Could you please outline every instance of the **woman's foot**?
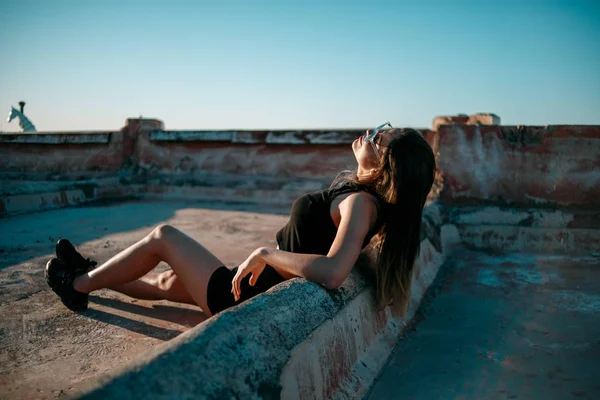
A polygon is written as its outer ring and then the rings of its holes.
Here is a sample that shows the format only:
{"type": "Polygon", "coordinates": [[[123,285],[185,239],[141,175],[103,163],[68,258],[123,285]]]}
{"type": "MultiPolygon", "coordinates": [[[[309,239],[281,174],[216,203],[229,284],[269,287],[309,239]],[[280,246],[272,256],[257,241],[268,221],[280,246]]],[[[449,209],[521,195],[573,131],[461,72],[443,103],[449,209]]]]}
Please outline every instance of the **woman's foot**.
{"type": "Polygon", "coordinates": [[[85,311],[88,306],[88,294],[76,291],[73,286],[73,281],[77,275],[71,268],[67,268],[58,258],[52,258],[47,264],[45,270],[45,278],[47,283],[51,288],[60,298],[63,304],[72,311],[85,311]]]}
{"type": "Polygon", "coordinates": [[[72,270],[77,275],[78,275],[91,271],[97,264],[97,262],[89,258],[85,258],[78,252],[68,239],[59,239],[55,248],[58,260],[64,264],[67,268],[72,270]]]}

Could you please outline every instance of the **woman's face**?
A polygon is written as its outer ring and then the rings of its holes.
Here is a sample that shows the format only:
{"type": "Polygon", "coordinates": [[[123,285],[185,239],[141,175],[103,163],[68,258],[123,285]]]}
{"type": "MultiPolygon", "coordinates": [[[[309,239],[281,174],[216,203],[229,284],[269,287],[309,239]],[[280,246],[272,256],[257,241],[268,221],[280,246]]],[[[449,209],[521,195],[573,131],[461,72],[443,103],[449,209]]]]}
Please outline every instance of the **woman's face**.
{"type": "Polygon", "coordinates": [[[395,129],[390,129],[379,132],[372,143],[366,142],[365,140],[367,136],[372,130],[368,130],[365,134],[353,141],[352,145],[352,149],[359,166],[359,170],[369,170],[378,167],[380,162],[377,157],[373,145],[376,147],[380,156],[384,153],[386,145],[387,147],[393,139],[396,133],[395,129]]]}

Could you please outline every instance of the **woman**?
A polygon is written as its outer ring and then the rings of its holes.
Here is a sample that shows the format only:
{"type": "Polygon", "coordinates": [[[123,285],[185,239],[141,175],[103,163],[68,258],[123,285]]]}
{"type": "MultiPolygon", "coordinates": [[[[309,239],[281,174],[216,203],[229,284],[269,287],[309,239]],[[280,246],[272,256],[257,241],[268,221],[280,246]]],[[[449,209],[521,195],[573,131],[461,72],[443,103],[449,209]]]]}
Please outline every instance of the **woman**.
{"type": "Polygon", "coordinates": [[[291,211],[290,221],[277,233],[278,248],[259,247],[238,267],[231,270],[199,243],[170,225],[160,225],[144,238],[93,270],[94,262],[83,258],[66,239],[59,240],[56,250],[58,257],[49,261],[45,270],[46,281],[69,309],[79,311],[87,309],[88,293],[103,288],[109,288],[136,298],[157,300],[161,299],[196,304],[209,316],[246,300],[285,280],[299,276],[332,289],[341,285],[350,273],[361,251],[376,234],[379,243],[375,275],[377,304],[381,309],[391,304],[403,314],[409,301],[412,267],[419,250],[422,209],[434,181],[435,159],[431,148],[420,134],[412,129],[384,129],[387,123],[353,141],[352,148],[358,164],[356,171],[341,175],[329,189],[304,195],[295,201],[291,211]],[[158,274],[147,275],[161,260],[169,264],[172,270],[158,274]]]}

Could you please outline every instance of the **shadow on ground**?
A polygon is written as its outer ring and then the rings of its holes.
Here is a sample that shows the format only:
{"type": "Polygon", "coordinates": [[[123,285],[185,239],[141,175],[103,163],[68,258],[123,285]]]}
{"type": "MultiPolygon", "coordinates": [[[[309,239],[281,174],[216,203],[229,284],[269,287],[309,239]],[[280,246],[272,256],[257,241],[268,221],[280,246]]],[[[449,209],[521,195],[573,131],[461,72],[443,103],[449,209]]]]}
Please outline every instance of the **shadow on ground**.
{"type": "Polygon", "coordinates": [[[121,327],[140,334],[163,340],[169,340],[179,335],[182,331],[169,329],[164,324],[156,323],[159,320],[172,324],[176,324],[190,329],[209,318],[197,307],[192,308],[188,305],[178,305],[177,303],[161,304],[163,302],[142,301],[133,299],[129,302],[113,298],[90,295],[90,303],[103,306],[101,311],[97,306],[83,314],[87,317],[121,327]],[[144,321],[151,320],[155,323],[151,324],[126,317],[127,313],[145,317],[144,321]],[[142,306],[131,302],[142,303],[142,306]]]}
{"type": "Polygon", "coordinates": [[[16,216],[0,219],[0,271],[7,266],[18,264],[41,256],[53,254],[56,241],[60,238],[68,238],[76,245],[120,232],[128,232],[144,228],[152,228],[174,216],[178,210],[192,207],[211,210],[244,211],[279,215],[286,214],[290,207],[272,207],[250,203],[234,202],[182,201],[164,202],[140,201],[128,201],[123,203],[107,202],[97,203],[90,205],[16,216]]]}

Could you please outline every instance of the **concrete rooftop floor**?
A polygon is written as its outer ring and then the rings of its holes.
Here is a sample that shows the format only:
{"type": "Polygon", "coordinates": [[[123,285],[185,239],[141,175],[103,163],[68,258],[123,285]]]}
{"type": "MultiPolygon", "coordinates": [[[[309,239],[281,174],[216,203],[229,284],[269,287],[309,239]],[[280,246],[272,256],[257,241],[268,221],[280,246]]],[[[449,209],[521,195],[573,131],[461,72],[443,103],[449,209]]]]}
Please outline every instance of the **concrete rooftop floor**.
{"type": "Polygon", "coordinates": [[[600,399],[600,255],[572,256],[541,254],[511,254],[497,255],[459,248],[442,266],[434,287],[423,302],[411,327],[399,341],[394,352],[370,393],[369,399],[600,399]]]}
{"type": "MultiPolygon", "coordinates": [[[[54,244],[59,237],[66,237],[73,241],[83,255],[103,262],[140,239],[160,223],[172,224],[202,243],[228,266],[239,265],[255,248],[266,245],[275,246],[275,233],[287,220],[286,209],[238,203],[176,202],[139,202],[135,201],[64,209],[0,219],[0,399],[27,398],[53,398],[64,395],[72,395],[92,385],[107,372],[119,367],[148,350],[165,342],[203,321],[207,318],[199,307],[165,301],[141,301],[106,289],[91,293],[89,310],[81,314],[70,312],[46,285],[43,276],[43,269],[47,260],[54,256],[54,244]]],[[[165,270],[169,267],[162,262],[155,271],[165,270]]]]}

